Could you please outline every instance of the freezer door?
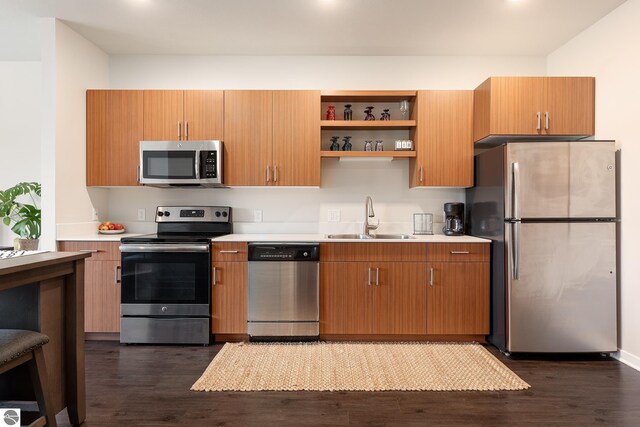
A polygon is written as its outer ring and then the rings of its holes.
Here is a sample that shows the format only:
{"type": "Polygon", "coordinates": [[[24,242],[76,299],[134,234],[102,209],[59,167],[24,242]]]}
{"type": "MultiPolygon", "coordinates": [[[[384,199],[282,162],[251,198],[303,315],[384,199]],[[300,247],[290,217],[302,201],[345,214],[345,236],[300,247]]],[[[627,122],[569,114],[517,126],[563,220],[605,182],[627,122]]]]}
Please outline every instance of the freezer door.
{"type": "Polygon", "coordinates": [[[512,352],[611,352],[617,350],[616,320],[616,267],[615,222],[587,223],[566,223],[509,223],[506,231],[508,272],[508,350],[512,352]],[[514,242],[514,235],[518,236],[514,242]]]}
{"type": "Polygon", "coordinates": [[[612,141],[571,141],[573,142],[515,143],[508,144],[507,150],[505,198],[505,217],[534,219],[539,218],[612,218],[616,216],[615,207],[615,147],[612,141]]]}

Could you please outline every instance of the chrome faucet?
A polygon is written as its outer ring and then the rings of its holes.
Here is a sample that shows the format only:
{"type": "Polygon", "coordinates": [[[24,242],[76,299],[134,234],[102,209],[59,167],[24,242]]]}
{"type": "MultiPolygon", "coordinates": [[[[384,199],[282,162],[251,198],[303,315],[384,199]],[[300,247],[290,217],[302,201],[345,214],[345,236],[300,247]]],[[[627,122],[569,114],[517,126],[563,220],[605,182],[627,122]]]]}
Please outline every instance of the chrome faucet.
{"type": "Polygon", "coordinates": [[[370,196],[366,196],[365,201],[365,215],[363,227],[363,233],[366,237],[370,235],[370,230],[374,230],[378,228],[379,219],[375,225],[369,223],[369,218],[373,218],[375,216],[372,199],[370,196]]]}

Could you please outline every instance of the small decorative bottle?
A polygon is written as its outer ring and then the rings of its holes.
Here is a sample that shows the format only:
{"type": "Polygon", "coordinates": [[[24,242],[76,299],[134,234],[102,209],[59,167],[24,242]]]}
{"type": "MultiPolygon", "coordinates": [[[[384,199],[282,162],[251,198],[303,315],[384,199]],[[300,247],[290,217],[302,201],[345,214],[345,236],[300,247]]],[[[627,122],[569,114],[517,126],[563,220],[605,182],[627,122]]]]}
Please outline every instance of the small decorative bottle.
{"type": "Polygon", "coordinates": [[[364,151],[373,151],[372,141],[370,140],[366,140],[364,146],[364,151]]]}
{"type": "Polygon", "coordinates": [[[375,108],[372,106],[368,106],[365,111],[366,115],[364,119],[366,121],[373,121],[375,120],[375,116],[373,115],[372,110],[375,108]]]}
{"type": "Polygon", "coordinates": [[[329,105],[326,114],[326,120],[335,120],[335,106],[331,105],[329,105]]]}
{"type": "Polygon", "coordinates": [[[350,142],[351,136],[344,136],[343,139],[344,143],[342,147],[342,151],[351,151],[352,149],[352,145],[350,142]]]}
{"type": "Polygon", "coordinates": [[[391,120],[391,116],[389,112],[389,109],[384,109],[382,114],[380,120],[384,121],[388,121],[391,120]]]}
{"type": "Polygon", "coordinates": [[[376,140],[375,149],[375,151],[384,151],[383,142],[382,140],[376,140]]]}
{"type": "Polygon", "coordinates": [[[352,120],[352,115],[351,104],[347,104],[345,105],[344,114],[344,120],[352,120]]]}
{"type": "Polygon", "coordinates": [[[332,143],[330,147],[330,151],[340,151],[340,146],[338,142],[339,136],[333,136],[330,138],[332,143]]]}

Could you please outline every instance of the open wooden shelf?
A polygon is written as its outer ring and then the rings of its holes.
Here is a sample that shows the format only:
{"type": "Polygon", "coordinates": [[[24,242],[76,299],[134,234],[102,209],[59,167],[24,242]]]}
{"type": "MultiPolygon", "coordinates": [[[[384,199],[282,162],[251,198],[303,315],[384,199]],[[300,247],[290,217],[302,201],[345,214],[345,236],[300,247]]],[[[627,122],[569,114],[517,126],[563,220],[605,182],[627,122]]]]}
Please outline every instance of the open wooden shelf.
{"type": "Polygon", "coordinates": [[[321,157],[328,158],[351,157],[370,157],[375,158],[382,157],[405,158],[409,158],[416,157],[416,151],[321,151],[321,157]]]}
{"type": "Polygon", "coordinates": [[[371,129],[380,130],[409,129],[416,126],[416,120],[392,120],[386,121],[378,120],[374,121],[354,120],[321,120],[321,129],[350,130],[364,130],[371,129]]]}
{"type": "Polygon", "coordinates": [[[321,91],[321,98],[322,102],[365,102],[398,102],[402,100],[410,100],[416,97],[418,91],[374,91],[337,91],[321,91]]]}

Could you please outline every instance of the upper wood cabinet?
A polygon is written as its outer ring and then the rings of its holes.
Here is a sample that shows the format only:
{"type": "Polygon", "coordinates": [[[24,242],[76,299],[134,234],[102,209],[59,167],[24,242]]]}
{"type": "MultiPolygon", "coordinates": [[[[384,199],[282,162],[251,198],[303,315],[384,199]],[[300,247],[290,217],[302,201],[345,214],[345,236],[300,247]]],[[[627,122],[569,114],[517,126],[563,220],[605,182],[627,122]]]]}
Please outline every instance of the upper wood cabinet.
{"type": "Polygon", "coordinates": [[[139,160],[139,141],[143,139],[143,92],[136,90],[88,90],[86,102],[86,136],[87,140],[86,165],[86,186],[133,186],[138,185],[137,171],[139,160]]]}
{"type": "Polygon", "coordinates": [[[502,140],[510,136],[560,136],[568,138],[579,138],[594,135],[594,119],[595,79],[591,77],[491,77],[476,88],[474,100],[474,141],[490,142],[502,140]]]}
{"type": "Polygon", "coordinates": [[[225,153],[225,184],[235,186],[257,186],[272,185],[295,186],[320,186],[320,91],[279,91],[241,90],[239,91],[225,91],[224,101],[225,121],[224,129],[225,153]]]}
{"type": "Polygon", "coordinates": [[[223,140],[223,91],[209,90],[144,90],[144,140],[223,140]]]}
{"type": "Polygon", "coordinates": [[[469,187],[473,186],[473,91],[457,90],[443,90],[441,91],[419,91],[414,112],[417,123],[414,136],[416,155],[415,159],[410,159],[410,187],[431,186],[442,186],[469,187]]]}

